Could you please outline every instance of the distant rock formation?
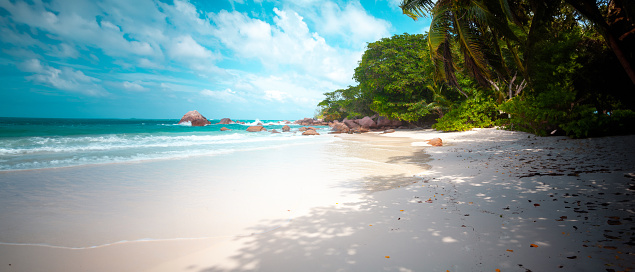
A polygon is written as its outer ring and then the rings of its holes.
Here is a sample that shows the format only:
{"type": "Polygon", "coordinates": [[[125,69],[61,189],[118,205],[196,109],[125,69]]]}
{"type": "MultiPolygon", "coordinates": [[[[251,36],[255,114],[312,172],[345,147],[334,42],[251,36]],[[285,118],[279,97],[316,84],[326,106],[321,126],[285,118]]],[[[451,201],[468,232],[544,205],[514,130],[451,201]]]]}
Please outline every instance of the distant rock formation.
{"type": "Polygon", "coordinates": [[[257,126],[251,126],[247,128],[247,131],[249,132],[253,132],[268,131],[263,126],[259,125],[257,126]]]}
{"type": "Polygon", "coordinates": [[[236,123],[229,118],[223,118],[216,124],[234,124],[236,123]]]}
{"type": "Polygon", "coordinates": [[[202,126],[209,125],[212,123],[209,121],[197,111],[193,110],[186,113],[181,119],[178,123],[179,124],[190,122],[192,126],[202,126]]]}
{"type": "Polygon", "coordinates": [[[294,124],[296,124],[304,126],[325,126],[329,124],[320,119],[304,118],[305,119],[295,121],[294,124]]]}
{"type": "Polygon", "coordinates": [[[285,132],[289,132],[290,131],[290,127],[287,125],[286,125],[282,127],[282,131],[285,132]]]}

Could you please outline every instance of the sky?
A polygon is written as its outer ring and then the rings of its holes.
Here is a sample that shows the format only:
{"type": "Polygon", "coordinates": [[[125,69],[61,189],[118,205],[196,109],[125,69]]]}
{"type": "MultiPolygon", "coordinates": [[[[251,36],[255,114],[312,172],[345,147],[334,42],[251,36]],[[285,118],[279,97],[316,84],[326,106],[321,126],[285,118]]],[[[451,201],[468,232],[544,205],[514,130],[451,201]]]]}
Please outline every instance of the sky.
{"type": "Polygon", "coordinates": [[[161,1],[157,0],[60,0],[44,1],[0,0],[0,117],[105,118],[129,118],[178,119],[191,110],[196,110],[209,119],[298,119],[314,116],[319,102],[324,98],[323,93],[356,85],[352,76],[367,44],[402,33],[419,34],[428,31],[430,20],[426,18],[415,21],[404,15],[398,7],[400,0],[341,1],[335,0],[188,0],[161,1]]]}

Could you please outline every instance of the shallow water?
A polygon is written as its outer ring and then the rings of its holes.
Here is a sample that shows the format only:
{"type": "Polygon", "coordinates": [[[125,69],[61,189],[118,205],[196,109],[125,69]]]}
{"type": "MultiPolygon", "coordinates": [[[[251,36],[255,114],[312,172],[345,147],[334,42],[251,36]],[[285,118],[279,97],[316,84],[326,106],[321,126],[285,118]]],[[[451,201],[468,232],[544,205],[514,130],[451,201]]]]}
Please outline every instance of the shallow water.
{"type": "MultiPolygon", "coordinates": [[[[193,127],[185,125],[178,125],[178,120],[99,119],[62,119],[0,118],[0,171],[50,168],[107,163],[114,163],[160,159],[166,159],[216,155],[286,145],[301,144],[314,139],[303,137],[299,137],[301,133],[286,133],[282,134],[266,133],[251,133],[246,131],[247,126],[258,124],[261,120],[246,120],[244,124],[218,125],[214,124],[202,127],[193,127]],[[219,131],[224,126],[232,131],[219,131]]],[[[285,122],[277,120],[266,120],[261,121],[270,132],[273,128],[280,131],[285,122]]],[[[296,132],[300,126],[291,124],[292,131],[296,132]]],[[[318,127],[323,130],[327,127],[318,127]]],[[[217,123],[218,119],[211,122],[217,123]]]]}

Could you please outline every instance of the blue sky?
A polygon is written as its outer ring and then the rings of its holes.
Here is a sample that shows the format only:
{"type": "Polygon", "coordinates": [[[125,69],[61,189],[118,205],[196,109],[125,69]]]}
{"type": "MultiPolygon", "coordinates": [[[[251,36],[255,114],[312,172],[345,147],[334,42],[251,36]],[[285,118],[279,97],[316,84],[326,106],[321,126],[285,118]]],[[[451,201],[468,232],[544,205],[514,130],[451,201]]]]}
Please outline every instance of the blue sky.
{"type": "Polygon", "coordinates": [[[352,75],[367,43],[406,32],[413,34],[427,32],[429,19],[414,21],[402,14],[398,7],[400,0],[353,1],[305,0],[221,0],[199,1],[108,0],[100,1],[64,0],[42,1],[0,0],[0,117],[179,118],[187,111],[196,109],[209,119],[231,118],[238,119],[296,119],[314,116],[317,103],[323,99],[323,93],[353,85],[352,75]]]}

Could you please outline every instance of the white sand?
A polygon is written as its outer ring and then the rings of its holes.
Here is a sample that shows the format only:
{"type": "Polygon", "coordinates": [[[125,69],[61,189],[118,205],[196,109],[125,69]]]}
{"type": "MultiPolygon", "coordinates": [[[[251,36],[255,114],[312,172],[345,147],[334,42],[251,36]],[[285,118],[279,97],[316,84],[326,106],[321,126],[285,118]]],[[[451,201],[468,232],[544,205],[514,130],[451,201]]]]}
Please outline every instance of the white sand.
{"type": "MultiPolygon", "coordinates": [[[[626,271],[634,269],[635,257],[633,234],[635,212],[634,181],[623,175],[635,172],[635,136],[574,140],[561,137],[540,138],[524,133],[482,129],[461,133],[440,133],[427,130],[356,136],[341,135],[347,144],[332,144],[326,152],[335,156],[347,156],[352,159],[331,161],[346,167],[328,168],[337,174],[347,167],[352,169],[350,173],[341,173],[347,184],[332,185],[346,189],[326,194],[310,188],[306,200],[288,221],[272,218],[250,228],[257,230],[279,227],[266,233],[243,236],[227,236],[205,239],[125,243],[92,249],[75,250],[32,246],[0,245],[0,271],[496,271],[611,271],[626,271]],[[421,142],[435,137],[443,138],[445,147],[425,147],[421,142]],[[422,149],[433,158],[432,162],[422,153],[422,149]]],[[[319,176],[324,169],[318,169],[304,174],[319,176]]]]}

